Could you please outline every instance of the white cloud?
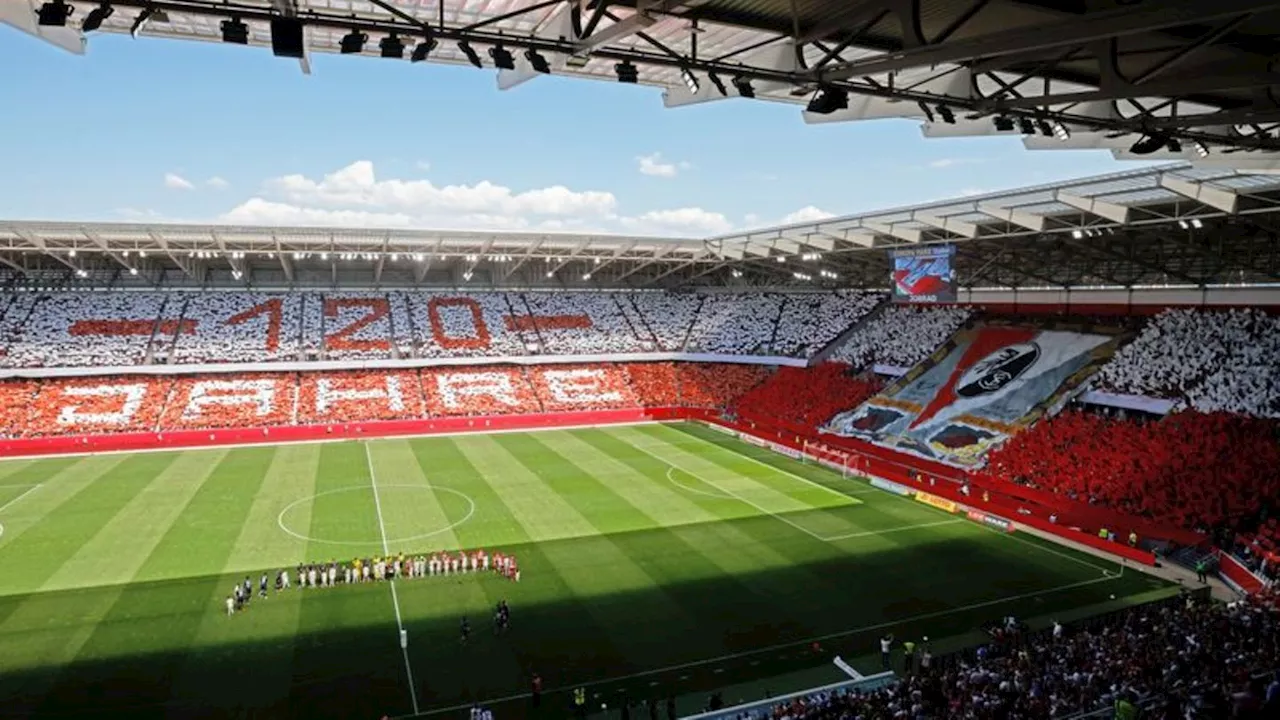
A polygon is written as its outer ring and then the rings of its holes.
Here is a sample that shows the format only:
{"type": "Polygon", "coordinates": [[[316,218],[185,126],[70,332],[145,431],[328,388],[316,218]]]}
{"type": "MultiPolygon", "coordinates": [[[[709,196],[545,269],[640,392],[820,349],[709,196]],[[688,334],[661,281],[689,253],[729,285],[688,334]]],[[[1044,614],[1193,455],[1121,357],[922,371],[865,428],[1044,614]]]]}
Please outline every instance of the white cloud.
{"type": "Polygon", "coordinates": [[[686,162],[675,163],[663,161],[661,153],[654,153],[650,155],[636,157],[639,172],[644,175],[658,177],[675,177],[680,171],[690,169],[691,165],[686,162]]]}
{"type": "Polygon", "coordinates": [[[733,225],[724,214],[695,207],[685,207],[676,209],[649,211],[635,218],[623,218],[623,224],[634,232],[671,233],[702,235],[727,233],[733,229],[733,225]]]}
{"type": "Polygon", "coordinates": [[[723,214],[695,207],[656,210],[627,216],[619,212],[619,201],[610,191],[576,191],[560,185],[517,191],[488,180],[470,185],[436,185],[427,180],[380,179],[370,161],[359,161],[317,179],[294,173],[266,181],[260,195],[249,199],[218,217],[221,222],[244,224],[356,227],[407,227],[448,229],[512,231],[588,232],[702,236],[731,231],[734,225],[723,214]]]}
{"type": "Polygon", "coordinates": [[[926,165],[932,169],[944,169],[964,165],[976,164],[982,161],[975,158],[941,158],[930,162],[926,165]]]}
{"type": "Polygon", "coordinates": [[[980,188],[965,188],[960,191],[960,196],[967,197],[981,195],[988,193],[988,190],[980,188]]]}
{"type": "Polygon", "coordinates": [[[206,182],[206,185],[211,188],[217,190],[226,189],[229,185],[228,181],[218,176],[210,177],[206,182]]]}
{"type": "Polygon", "coordinates": [[[123,207],[114,210],[115,214],[122,218],[131,222],[165,222],[167,217],[153,209],[142,209],[123,207]]]}
{"type": "Polygon", "coordinates": [[[166,188],[180,190],[193,190],[195,186],[189,181],[179,175],[172,173],[166,173],[164,177],[164,184],[166,188]]]}
{"type": "Polygon", "coordinates": [[[785,215],[779,223],[784,225],[811,222],[816,222],[828,219],[835,216],[835,214],[823,210],[814,206],[810,205],[785,215]]]}

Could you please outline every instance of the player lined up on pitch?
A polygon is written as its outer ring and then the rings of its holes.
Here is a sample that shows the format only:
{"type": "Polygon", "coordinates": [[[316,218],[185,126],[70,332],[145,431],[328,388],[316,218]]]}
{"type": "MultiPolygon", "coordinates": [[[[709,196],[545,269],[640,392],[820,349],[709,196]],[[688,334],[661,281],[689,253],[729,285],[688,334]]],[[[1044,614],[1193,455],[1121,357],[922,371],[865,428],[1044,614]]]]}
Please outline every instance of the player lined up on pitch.
{"type": "MultiPolygon", "coordinates": [[[[332,587],[337,585],[380,581],[398,578],[404,579],[456,575],[479,572],[494,572],[514,582],[520,582],[520,572],[517,559],[509,553],[496,552],[491,554],[483,550],[453,552],[442,552],[425,555],[406,556],[403,552],[397,556],[355,558],[349,562],[331,561],[327,563],[299,564],[292,577],[288,569],[278,570],[274,583],[277,592],[292,588],[291,578],[296,578],[298,587],[332,587]]],[[[252,581],[247,575],[242,584],[238,582],[226,599],[227,614],[231,615],[247,608],[252,594],[252,581]]],[[[268,574],[261,575],[259,597],[266,598],[268,594],[268,574]]]]}

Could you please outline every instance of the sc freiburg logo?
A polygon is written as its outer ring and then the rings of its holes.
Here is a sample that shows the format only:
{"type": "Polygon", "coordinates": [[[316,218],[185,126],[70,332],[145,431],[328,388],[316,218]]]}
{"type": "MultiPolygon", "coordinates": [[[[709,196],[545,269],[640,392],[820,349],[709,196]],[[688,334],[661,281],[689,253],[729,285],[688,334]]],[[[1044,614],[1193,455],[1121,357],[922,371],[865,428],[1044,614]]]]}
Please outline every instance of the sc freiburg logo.
{"type": "Polygon", "coordinates": [[[960,378],[956,392],[959,397],[975,397],[996,392],[1003,388],[1020,376],[1037,361],[1041,354],[1039,346],[1033,342],[1010,345],[993,352],[978,362],[960,378]]]}

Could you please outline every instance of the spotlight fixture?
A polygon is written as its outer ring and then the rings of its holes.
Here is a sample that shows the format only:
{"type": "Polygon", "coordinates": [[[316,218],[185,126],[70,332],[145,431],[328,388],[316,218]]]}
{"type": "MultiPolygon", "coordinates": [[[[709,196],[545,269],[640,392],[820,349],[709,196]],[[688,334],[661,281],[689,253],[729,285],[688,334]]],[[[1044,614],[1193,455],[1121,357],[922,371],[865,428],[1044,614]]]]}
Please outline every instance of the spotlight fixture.
{"type": "Polygon", "coordinates": [[[748,99],[755,98],[755,91],[751,84],[750,79],[742,76],[737,76],[732,79],[732,83],[740,96],[748,99]]]}
{"type": "Polygon", "coordinates": [[[584,273],[582,276],[582,280],[585,281],[589,281],[592,277],[591,273],[584,273]]]}
{"type": "Polygon", "coordinates": [[[233,44],[248,45],[249,33],[247,25],[241,21],[239,17],[233,16],[231,19],[222,21],[221,26],[222,38],[223,42],[233,44]]]}
{"type": "Polygon", "coordinates": [[[848,107],[848,94],[843,90],[837,88],[828,87],[817,90],[806,108],[808,112],[826,115],[848,107]]]}
{"type": "Polygon", "coordinates": [[[993,124],[996,131],[1003,132],[1013,131],[1015,128],[1014,120],[1006,116],[998,116],[993,119],[993,124]]]}
{"type": "Polygon", "coordinates": [[[697,94],[700,89],[700,83],[698,80],[688,68],[682,68],[679,74],[690,94],[697,94]]]}
{"type": "Polygon", "coordinates": [[[136,276],[138,273],[138,269],[135,267],[130,267],[129,272],[130,270],[130,274],[136,276]]]}
{"type": "Polygon", "coordinates": [[[69,257],[73,258],[77,256],[77,250],[73,247],[68,253],[69,257]]]}
{"type": "Polygon", "coordinates": [[[949,124],[955,124],[956,122],[955,116],[952,110],[946,105],[939,105],[937,108],[937,113],[944,123],[949,124]]]}
{"type": "Polygon", "coordinates": [[[1041,135],[1048,137],[1053,137],[1054,133],[1053,128],[1047,120],[1041,119],[1037,119],[1036,125],[1041,135]]]}
{"type": "Polygon", "coordinates": [[[396,34],[392,33],[380,41],[380,49],[381,57],[393,59],[402,59],[404,55],[404,44],[396,34]]]}
{"type": "Polygon", "coordinates": [[[95,31],[99,29],[104,21],[109,18],[114,14],[114,9],[108,2],[104,2],[98,7],[91,11],[82,24],[82,31],[87,33],[95,31]]]}
{"type": "Polygon", "coordinates": [[[147,24],[153,21],[164,23],[170,22],[167,15],[164,11],[149,5],[141,11],[132,24],[130,31],[131,36],[136,38],[137,34],[143,30],[147,24]]]}
{"type": "Polygon", "coordinates": [[[434,38],[428,37],[416,45],[410,57],[411,62],[416,63],[425,61],[430,53],[438,45],[438,41],[434,38]]]}
{"type": "Polygon", "coordinates": [[[1156,152],[1165,147],[1171,138],[1162,134],[1150,134],[1143,136],[1130,147],[1129,152],[1135,155],[1148,155],[1156,152]]]}
{"type": "Polygon", "coordinates": [[[1202,143],[1198,141],[1193,141],[1191,144],[1194,151],[1199,158],[1207,158],[1210,154],[1209,148],[1202,143]]]}
{"type": "Polygon", "coordinates": [[[1183,229],[1189,229],[1190,225],[1185,219],[1180,219],[1178,222],[1179,227],[1183,229]]]}
{"type": "Polygon", "coordinates": [[[53,0],[42,5],[37,12],[38,25],[43,26],[53,26],[62,27],[66,25],[67,20],[74,11],[74,7],[66,4],[63,0],[53,0]]]}
{"type": "Polygon", "coordinates": [[[489,49],[489,54],[495,65],[498,69],[511,70],[515,69],[514,57],[503,45],[497,45],[489,49]]]}
{"type": "Polygon", "coordinates": [[[722,96],[727,96],[727,88],[719,76],[713,72],[709,72],[707,77],[722,96]]]}
{"type": "Polygon", "coordinates": [[[524,56],[529,63],[530,67],[536,72],[543,74],[549,74],[551,71],[546,57],[538,53],[536,49],[530,48],[525,51],[524,56]]]}
{"type": "Polygon", "coordinates": [[[619,83],[634,84],[638,82],[638,70],[636,66],[629,61],[624,61],[614,65],[619,83]]]}
{"type": "Polygon", "coordinates": [[[1197,228],[1198,229],[1203,227],[1203,223],[1200,219],[1196,218],[1191,220],[1191,224],[1193,228],[1197,228]]]}
{"type": "Polygon", "coordinates": [[[1034,135],[1036,132],[1036,126],[1030,118],[1020,117],[1018,121],[1021,133],[1025,135],[1034,135]]]}
{"type": "Polygon", "coordinates": [[[462,40],[457,43],[457,48],[461,51],[471,64],[477,68],[483,68],[483,63],[479,56],[466,40],[462,40]]]}
{"type": "Polygon", "coordinates": [[[1064,124],[1060,122],[1054,122],[1052,125],[1052,130],[1054,137],[1063,142],[1067,141],[1070,137],[1070,132],[1064,124]]]}
{"type": "Polygon", "coordinates": [[[362,52],[364,46],[368,39],[368,35],[354,29],[340,40],[340,54],[358,54],[362,52]]]}
{"type": "Polygon", "coordinates": [[[1166,144],[1167,150],[1172,153],[1182,153],[1182,148],[1181,144],[1176,138],[1170,138],[1166,144]]]}
{"type": "Polygon", "coordinates": [[[917,103],[919,108],[924,114],[927,122],[931,123],[935,122],[935,115],[931,108],[924,102],[917,103]]]}

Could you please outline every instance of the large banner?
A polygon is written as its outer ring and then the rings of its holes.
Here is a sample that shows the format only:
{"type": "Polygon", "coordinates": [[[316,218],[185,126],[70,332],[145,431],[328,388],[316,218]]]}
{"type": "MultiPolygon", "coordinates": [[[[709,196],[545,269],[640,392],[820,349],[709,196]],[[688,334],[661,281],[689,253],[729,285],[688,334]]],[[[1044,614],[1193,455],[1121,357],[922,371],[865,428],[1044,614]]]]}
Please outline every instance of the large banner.
{"type": "Polygon", "coordinates": [[[894,302],[915,303],[956,302],[956,293],[952,261],[955,251],[954,245],[937,245],[891,251],[893,271],[892,278],[894,302]]]}
{"type": "Polygon", "coordinates": [[[932,355],[861,406],[835,416],[824,430],[838,435],[860,437],[891,448],[961,467],[979,466],[986,451],[1049,412],[1055,411],[1112,355],[1121,337],[1116,330],[1064,325],[1049,329],[988,323],[972,325],[958,332],[932,355]]]}

